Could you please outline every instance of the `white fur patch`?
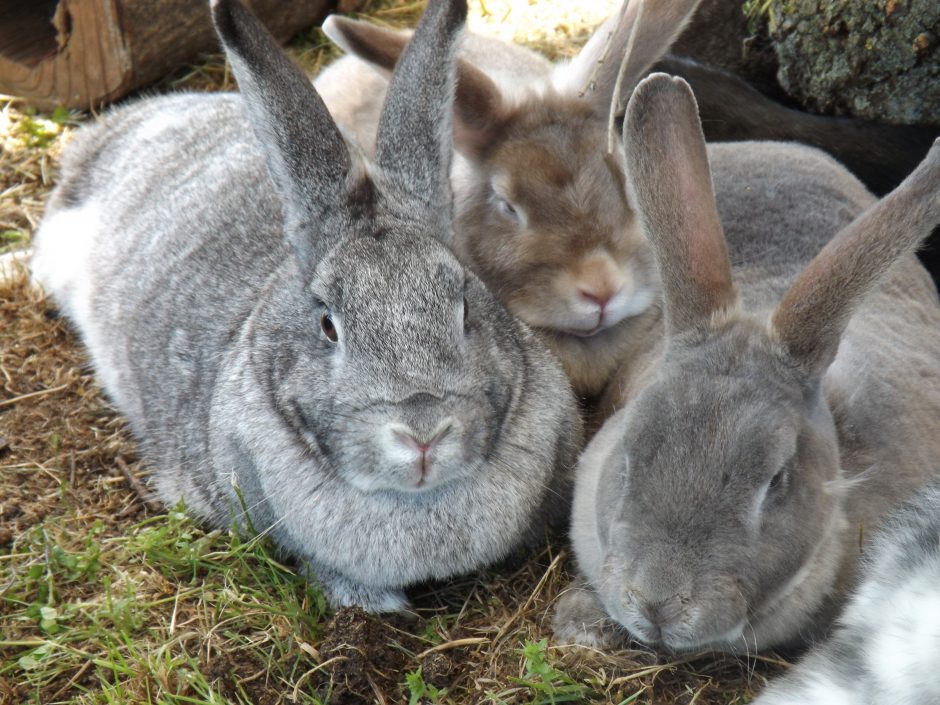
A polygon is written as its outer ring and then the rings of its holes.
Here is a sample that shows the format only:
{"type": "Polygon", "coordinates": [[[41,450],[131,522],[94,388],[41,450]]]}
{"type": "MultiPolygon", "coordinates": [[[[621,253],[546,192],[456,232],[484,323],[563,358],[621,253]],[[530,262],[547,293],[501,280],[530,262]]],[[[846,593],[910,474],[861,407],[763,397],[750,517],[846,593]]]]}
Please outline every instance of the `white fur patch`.
{"type": "MultiPolygon", "coordinates": [[[[936,575],[925,569],[921,569],[900,586],[878,599],[864,600],[869,603],[868,617],[876,635],[870,648],[866,649],[865,658],[866,667],[873,674],[881,692],[888,693],[899,703],[926,702],[925,696],[940,697],[940,592],[936,575]]],[[[863,600],[874,592],[884,590],[884,586],[872,584],[859,596],[863,600]]]]}
{"type": "Polygon", "coordinates": [[[34,278],[74,319],[79,329],[84,329],[91,323],[89,306],[92,283],[91,255],[100,230],[99,206],[92,202],[79,207],[55,212],[45,218],[36,236],[36,250],[31,263],[34,278]]]}
{"type": "Polygon", "coordinates": [[[75,328],[79,330],[95,364],[96,370],[103,385],[115,401],[122,402],[118,393],[117,372],[108,363],[110,347],[94,316],[92,308],[93,296],[97,287],[94,255],[102,228],[99,205],[92,201],[81,206],[52,213],[45,218],[36,236],[36,249],[30,265],[35,279],[71,320],[75,328]]]}
{"type": "Polygon", "coordinates": [[[799,664],[793,675],[798,677],[798,680],[792,678],[772,684],[770,689],[755,700],[753,705],[861,705],[855,694],[836,682],[829,675],[799,664]]]}
{"type": "Polygon", "coordinates": [[[808,705],[859,705],[854,693],[853,693],[823,674],[816,674],[805,684],[803,692],[797,700],[790,700],[791,703],[799,702],[808,705]]]}

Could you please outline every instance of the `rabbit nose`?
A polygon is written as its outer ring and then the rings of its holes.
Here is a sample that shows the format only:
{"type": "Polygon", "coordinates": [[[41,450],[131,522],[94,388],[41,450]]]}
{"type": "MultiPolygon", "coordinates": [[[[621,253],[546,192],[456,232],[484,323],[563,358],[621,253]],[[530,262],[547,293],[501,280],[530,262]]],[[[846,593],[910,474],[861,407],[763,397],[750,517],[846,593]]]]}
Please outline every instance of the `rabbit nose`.
{"type": "Polygon", "coordinates": [[[595,287],[579,287],[578,292],[579,296],[597,305],[602,313],[610,301],[616,294],[618,290],[613,285],[607,284],[595,287]]]}
{"type": "Polygon", "coordinates": [[[652,641],[661,641],[663,637],[663,632],[680,621],[684,611],[684,601],[682,595],[675,595],[665,600],[655,601],[649,600],[635,593],[631,593],[628,598],[636,607],[644,627],[643,634],[638,635],[652,641]]]}
{"type": "Polygon", "coordinates": [[[445,436],[449,433],[452,427],[452,423],[448,420],[438,426],[431,434],[419,435],[410,428],[402,428],[393,432],[396,439],[404,445],[414,450],[418,451],[424,456],[430,450],[445,436]]]}

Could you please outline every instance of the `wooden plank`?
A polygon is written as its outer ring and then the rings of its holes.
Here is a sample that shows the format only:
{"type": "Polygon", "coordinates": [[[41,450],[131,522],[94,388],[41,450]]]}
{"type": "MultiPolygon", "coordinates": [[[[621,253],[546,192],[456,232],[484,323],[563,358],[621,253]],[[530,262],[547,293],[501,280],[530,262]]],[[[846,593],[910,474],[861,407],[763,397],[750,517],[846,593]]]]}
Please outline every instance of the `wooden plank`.
{"type": "MultiPolygon", "coordinates": [[[[199,53],[214,50],[217,44],[206,2],[193,0],[0,0],[0,92],[23,97],[38,107],[65,106],[86,109],[95,109],[163,76],[197,57],[199,53]]],[[[331,0],[255,0],[248,3],[277,37],[283,40],[322,17],[331,0]]]]}

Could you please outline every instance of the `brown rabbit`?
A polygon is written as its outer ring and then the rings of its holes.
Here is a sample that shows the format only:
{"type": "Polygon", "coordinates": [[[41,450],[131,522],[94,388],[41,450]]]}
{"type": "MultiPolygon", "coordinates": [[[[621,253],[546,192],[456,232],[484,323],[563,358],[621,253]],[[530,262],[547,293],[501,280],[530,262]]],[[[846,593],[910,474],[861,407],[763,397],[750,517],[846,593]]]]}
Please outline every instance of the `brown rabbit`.
{"type": "MultiPolygon", "coordinates": [[[[577,393],[590,398],[600,393],[612,372],[657,316],[658,286],[651,252],[639,229],[625,190],[623,153],[618,137],[610,147],[608,120],[621,58],[630,42],[631,48],[621,89],[625,96],[682,30],[699,0],[646,3],[629,0],[620,12],[602,25],[575,59],[555,65],[523,47],[471,34],[465,36],[459,56],[455,117],[455,160],[452,175],[457,211],[454,249],[517,316],[540,331],[561,359],[577,393]]],[[[352,55],[329,67],[315,83],[335,117],[369,152],[387,81],[352,55]]],[[[338,45],[386,73],[390,72],[411,34],[332,16],[323,28],[338,45]]]]}

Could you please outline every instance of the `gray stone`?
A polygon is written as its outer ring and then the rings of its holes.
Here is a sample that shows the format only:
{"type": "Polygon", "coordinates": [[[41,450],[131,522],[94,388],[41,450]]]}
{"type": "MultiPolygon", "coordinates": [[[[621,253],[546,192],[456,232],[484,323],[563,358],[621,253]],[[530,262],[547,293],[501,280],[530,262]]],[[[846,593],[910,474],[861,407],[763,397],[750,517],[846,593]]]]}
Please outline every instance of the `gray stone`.
{"type": "Polygon", "coordinates": [[[783,89],[810,110],[824,114],[847,115],[896,124],[940,125],[940,2],[936,0],[770,0],[769,29],[779,62],[777,78],[783,89]]]}

